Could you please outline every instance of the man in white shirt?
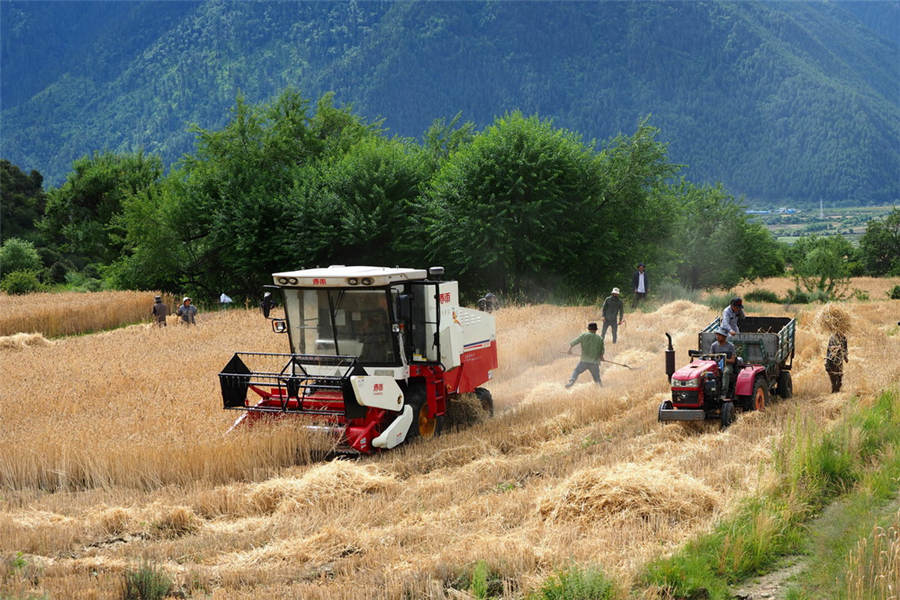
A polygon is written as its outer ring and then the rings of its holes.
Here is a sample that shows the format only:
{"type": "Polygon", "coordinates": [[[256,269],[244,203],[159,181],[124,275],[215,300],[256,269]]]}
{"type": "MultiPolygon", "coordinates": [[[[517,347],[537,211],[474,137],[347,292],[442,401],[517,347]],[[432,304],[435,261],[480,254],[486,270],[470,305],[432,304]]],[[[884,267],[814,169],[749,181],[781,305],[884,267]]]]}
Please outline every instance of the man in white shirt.
{"type": "Polygon", "coordinates": [[[636,270],[633,275],[632,284],[633,282],[634,298],[633,305],[636,306],[641,300],[645,299],[648,292],[648,280],[647,275],[645,272],[645,266],[643,263],[639,263],[636,270]]]}

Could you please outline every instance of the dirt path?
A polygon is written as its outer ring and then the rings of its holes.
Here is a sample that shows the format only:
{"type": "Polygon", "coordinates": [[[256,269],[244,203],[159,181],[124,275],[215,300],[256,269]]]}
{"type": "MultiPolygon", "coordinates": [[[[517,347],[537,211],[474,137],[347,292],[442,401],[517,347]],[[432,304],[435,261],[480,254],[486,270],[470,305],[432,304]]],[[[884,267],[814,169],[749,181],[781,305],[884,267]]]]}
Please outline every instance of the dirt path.
{"type": "Polygon", "coordinates": [[[761,576],[755,577],[742,583],[737,589],[733,590],[733,597],[737,600],[781,600],[785,598],[792,579],[803,570],[806,565],[804,557],[797,556],[788,558],[786,565],[779,569],[761,576]]]}

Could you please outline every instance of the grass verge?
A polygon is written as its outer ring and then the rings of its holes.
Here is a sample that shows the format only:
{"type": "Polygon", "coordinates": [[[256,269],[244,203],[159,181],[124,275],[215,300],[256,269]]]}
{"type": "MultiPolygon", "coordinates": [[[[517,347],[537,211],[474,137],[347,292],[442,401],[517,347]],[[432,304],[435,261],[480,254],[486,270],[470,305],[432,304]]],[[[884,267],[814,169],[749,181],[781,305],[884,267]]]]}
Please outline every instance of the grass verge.
{"type": "MultiPolygon", "coordinates": [[[[813,421],[797,423],[794,431],[783,437],[775,453],[776,472],[780,474],[778,484],[766,494],[746,500],[732,517],[718,524],[712,532],[690,542],[673,555],[650,563],[639,579],[641,587],[657,597],[684,599],[731,599],[728,587],[750,576],[767,572],[783,557],[809,551],[809,523],[837,498],[845,498],[856,506],[854,518],[870,530],[873,523],[864,517],[896,495],[900,479],[900,462],[897,451],[900,440],[900,391],[894,388],[882,392],[872,404],[856,408],[834,429],[823,434],[813,421]]],[[[845,568],[823,557],[821,577],[832,579],[845,568]]],[[[835,549],[836,556],[846,556],[847,548],[859,539],[859,535],[849,535],[843,549],[835,549]]],[[[802,591],[796,591],[795,598],[806,598],[802,591]]],[[[865,589],[859,597],[868,597],[865,589]]],[[[811,597],[823,597],[816,592],[811,597]]],[[[840,579],[833,586],[841,586],[840,579]]]]}

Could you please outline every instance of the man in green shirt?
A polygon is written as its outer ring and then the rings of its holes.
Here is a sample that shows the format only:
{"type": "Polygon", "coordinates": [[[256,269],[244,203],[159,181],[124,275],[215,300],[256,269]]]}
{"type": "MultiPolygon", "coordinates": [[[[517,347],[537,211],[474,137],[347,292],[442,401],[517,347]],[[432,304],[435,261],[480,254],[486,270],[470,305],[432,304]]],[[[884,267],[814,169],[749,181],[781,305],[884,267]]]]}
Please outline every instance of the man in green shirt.
{"type": "Polygon", "coordinates": [[[600,336],[605,342],[605,336],[608,328],[612,329],[612,342],[614,345],[617,341],[617,332],[618,326],[624,322],[624,306],[623,302],[619,296],[620,292],[618,286],[612,289],[611,295],[606,298],[601,309],[603,320],[603,327],[600,336]]]}
{"type": "Polygon", "coordinates": [[[597,334],[597,324],[592,322],[587,325],[588,331],[582,334],[570,342],[568,351],[571,355],[572,349],[575,345],[581,345],[581,360],[575,368],[568,382],[565,387],[571,387],[582,372],[586,370],[590,372],[596,384],[601,385],[601,381],[599,373],[599,362],[603,360],[604,350],[604,345],[602,337],[597,334]]]}

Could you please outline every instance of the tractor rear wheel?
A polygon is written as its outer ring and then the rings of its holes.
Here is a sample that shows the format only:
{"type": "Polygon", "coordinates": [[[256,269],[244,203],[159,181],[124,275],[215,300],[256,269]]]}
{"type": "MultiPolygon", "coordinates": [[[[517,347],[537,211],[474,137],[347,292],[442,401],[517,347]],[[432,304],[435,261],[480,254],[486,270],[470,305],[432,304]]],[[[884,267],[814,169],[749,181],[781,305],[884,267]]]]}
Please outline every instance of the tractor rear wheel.
{"type": "Polygon", "coordinates": [[[764,377],[758,377],[755,382],[754,385],[753,393],[750,400],[750,410],[764,411],[767,403],[769,394],[767,382],[764,377]]]}
{"type": "Polygon", "coordinates": [[[735,411],[733,402],[727,401],[722,403],[720,412],[721,428],[724,429],[734,422],[735,418],[735,411]]]}
{"type": "Polygon", "coordinates": [[[792,379],[790,371],[781,371],[778,377],[777,386],[777,394],[783,399],[788,399],[792,397],[792,379]]]}
{"type": "Polygon", "coordinates": [[[474,391],[483,409],[488,413],[490,417],[494,417],[494,407],[491,392],[485,388],[477,387],[474,391]]]}

